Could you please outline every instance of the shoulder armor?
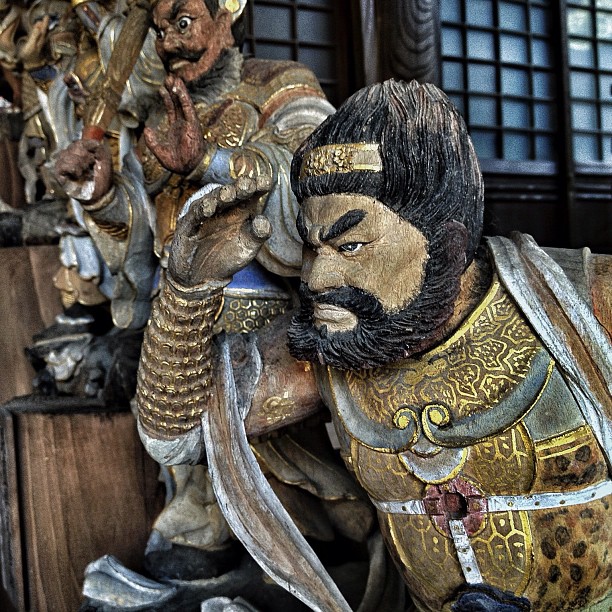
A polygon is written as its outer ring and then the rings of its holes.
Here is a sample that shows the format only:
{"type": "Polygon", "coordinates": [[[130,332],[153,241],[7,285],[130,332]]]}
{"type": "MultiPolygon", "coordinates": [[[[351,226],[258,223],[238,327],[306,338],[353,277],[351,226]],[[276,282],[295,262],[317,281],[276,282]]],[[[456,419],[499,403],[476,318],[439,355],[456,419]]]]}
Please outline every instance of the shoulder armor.
{"type": "Polygon", "coordinates": [[[266,117],[270,116],[274,111],[293,99],[303,97],[311,97],[326,98],[314,73],[304,65],[293,61],[280,61],[256,59],[252,58],[244,62],[241,83],[236,90],[232,93],[232,97],[246,102],[256,107],[260,113],[266,117]]]}
{"type": "Polygon", "coordinates": [[[612,338],[612,255],[597,255],[593,254],[590,258],[588,272],[594,314],[598,320],[607,331],[612,338]]]}
{"type": "Polygon", "coordinates": [[[612,337],[612,255],[592,254],[589,248],[577,249],[560,249],[547,248],[543,250],[559,264],[579,294],[591,308],[595,316],[608,333],[612,337]]]}

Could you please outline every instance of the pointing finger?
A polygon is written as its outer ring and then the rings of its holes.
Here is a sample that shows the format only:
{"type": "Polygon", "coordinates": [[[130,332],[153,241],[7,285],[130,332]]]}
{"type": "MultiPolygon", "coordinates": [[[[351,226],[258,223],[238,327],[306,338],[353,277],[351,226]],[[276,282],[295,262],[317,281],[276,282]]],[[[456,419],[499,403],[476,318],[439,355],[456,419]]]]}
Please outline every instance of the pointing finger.
{"type": "Polygon", "coordinates": [[[191,124],[197,124],[199,127],[199,121],[195,107],[193,102],[182,79],[178,78],[175,78],[173,83],[172,92],[176,97],[186,121],[191,124]]]}
{"type": "Polygon", "coordinates": [[[174,98],[170,93],[172,90],[172,86],[168,78],[167,78],[163,86],[159,89],[159,93],[167,113],[168,118],[168,122],[171,124],[175,122],[177,117],[177,112],[174,98]]]}

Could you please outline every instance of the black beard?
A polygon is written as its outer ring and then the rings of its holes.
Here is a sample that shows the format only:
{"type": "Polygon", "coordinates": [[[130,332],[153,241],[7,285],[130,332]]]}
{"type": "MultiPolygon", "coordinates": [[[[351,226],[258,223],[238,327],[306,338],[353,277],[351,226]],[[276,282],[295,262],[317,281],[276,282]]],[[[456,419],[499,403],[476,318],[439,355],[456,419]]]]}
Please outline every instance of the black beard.
{"type": "Polygon", "coordinates": [[[319,363],[340,369],[355,370],[379,367],[416,354],[432,347],[441,337],[443,327],[453,313],[455,300],[458,294],[462,269],[458,261],[438,254],[437,263],[430,259],[426,268],[425,279],[420,294],[405,308],[394,313],[386,312],[379,300],[374,295],[355,287],[345,287],[318,294],[311,292],[304,283],[300,288],[300,308],[293,318],[288,331],[290,353],[297,359],[319,363]],[[313,315],[315,302],[343,307],[357,316],[357,324],[353,330],[342,332],[329,332],[325,324],[319,328],[314,327],[313,315]]]}

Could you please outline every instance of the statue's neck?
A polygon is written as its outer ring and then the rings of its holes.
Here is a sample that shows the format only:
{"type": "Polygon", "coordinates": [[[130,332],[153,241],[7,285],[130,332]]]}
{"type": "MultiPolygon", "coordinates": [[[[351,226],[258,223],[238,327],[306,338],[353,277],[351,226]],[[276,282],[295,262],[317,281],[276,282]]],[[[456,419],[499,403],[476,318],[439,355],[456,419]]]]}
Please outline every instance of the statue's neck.
{"type": "Polygon", "coordinates": [[[477,306],[483,298],[491,283],[491,271],[487,262],[474,259],[470,265],[461,276],[459,293],[455,301],[453,313],[446,323],[443,328],[443,336],[447,338],[456,330],[477,306]]]}
{"type": "Polygon", "coordinates": [[[230,48],[223,51],[213,68],[196,83],[190,84],[189,89],[193,98],[198,101],[208,103],[213,102],[226,93],[234,89],[240,84],[243,61],[243,57],[240,51],[236,48],[230,48]]]}

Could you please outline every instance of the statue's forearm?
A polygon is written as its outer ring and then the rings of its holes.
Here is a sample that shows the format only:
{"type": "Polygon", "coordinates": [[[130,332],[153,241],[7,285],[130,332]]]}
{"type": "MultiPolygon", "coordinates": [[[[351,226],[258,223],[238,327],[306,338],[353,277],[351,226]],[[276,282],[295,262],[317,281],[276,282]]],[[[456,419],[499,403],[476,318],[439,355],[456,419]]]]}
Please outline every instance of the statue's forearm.
{"type": "Polygon", "coordinates": [[[204,290],[194,294],[184,293],[168,280],[164,284],[160,295],[154,306],[150,322],[145,333],[140,362],[136,399],[141,430],[146,436],[162,440],[168,440],[182,436],[200,424],[201,415],[206,410],[212,396],[212,328],[222,304],[222,289],[204,290]]]}
{"type": "Polygon", "coordinates": [[[131,204],[129,195],[119,186],[113,185],[109,191],[100,198],[92,202],[81,201],[81,205],[91,220],[104,232],[117,237],[125,238],[129,230],[129,226],[131,215],[131,204]]]}
{"type": "Polygon", "coordinates": [[[267,156],[255,146],[246,145],[238,148],[223,148],[211,146],[198,165],[187,177],[190,182],[197,185],[204,185],[210,183],[228,184],[243,176],[253,178],[260,176],[267,176],[271,178],[274,176],[274,170],[267,156]]]}
{"type": "MultiPolygon", "coordinates": [[[[129,254],[130,244],[136,242],[146,244],[151,243],[152,238],[146,211],[148,205],[147,196],[141,185],[131,179],[131,174],[125,178],[116,176],[115,184],[104,196],[92,202],[80,202],[85,213],[84,218],[88,230],[113,275],[122,268],[129,254]]],[[[152,244],[149,248],[152,251],[152,244]]]]}

